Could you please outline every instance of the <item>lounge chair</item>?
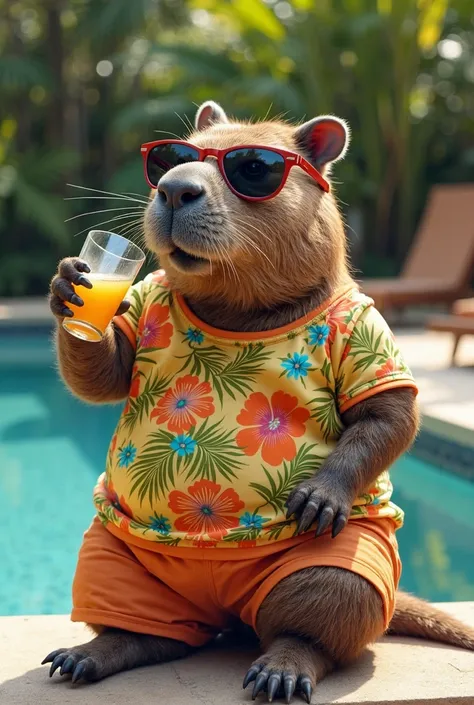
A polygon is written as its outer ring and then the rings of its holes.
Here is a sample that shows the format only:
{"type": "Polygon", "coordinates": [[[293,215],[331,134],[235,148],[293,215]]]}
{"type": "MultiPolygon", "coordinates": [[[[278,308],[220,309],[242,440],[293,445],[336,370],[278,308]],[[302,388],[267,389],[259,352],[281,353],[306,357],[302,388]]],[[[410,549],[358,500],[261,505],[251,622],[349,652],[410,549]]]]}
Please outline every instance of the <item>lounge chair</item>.
{"type": "Polygon", "coordinates": [[[431,304],[450,304],[456,300],[470,294],[470,285],[474,270],[474,184],[436,186],[431,191],[426,208],[400,277],[396,279],[369,279],[363,282],[361,286],[363,292],[374,299],[376,307],[380,310],[389,308],[400,309],[410,305],[431,304]]]}
{"type": "Polygon", "coordinates": [[[456,302],[453,307],[453,311],[451,315],[435,317],[429,320],[427,326],[429,330],[452,333],[454,337],[454,341],[451,364],[455,366],[455,358],[459,343],[461,339],[464,335],[474,335],[474,298],[460,300],[456,302]]]}

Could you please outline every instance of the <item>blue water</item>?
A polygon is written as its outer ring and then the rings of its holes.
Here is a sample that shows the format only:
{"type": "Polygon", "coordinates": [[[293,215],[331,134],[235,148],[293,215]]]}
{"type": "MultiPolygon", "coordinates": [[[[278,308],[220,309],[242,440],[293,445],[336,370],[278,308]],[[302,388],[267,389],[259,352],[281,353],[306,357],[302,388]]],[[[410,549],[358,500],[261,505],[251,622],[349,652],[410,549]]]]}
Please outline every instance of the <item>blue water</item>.
{"type": "MultiPolygon", "coordinates": [[[[0,333],[0,615],[68,613],[71,606],[70,589],[82,535],[94,515],[91,497],[94,483],[103,466],[108,443],[120,411],[120,407],[91,407],[80,403],[66,391],[54,368],[51,346],[48,334],[6,334],[0,333]]],[[[404,588],[430,600],[474,600],[474,484],[465,482],[409,455],[399,460],[391,475],[396,487],[395,501],[406,510],[406,525],[398,534],[404,569],[401,583],[404,588]]]]}

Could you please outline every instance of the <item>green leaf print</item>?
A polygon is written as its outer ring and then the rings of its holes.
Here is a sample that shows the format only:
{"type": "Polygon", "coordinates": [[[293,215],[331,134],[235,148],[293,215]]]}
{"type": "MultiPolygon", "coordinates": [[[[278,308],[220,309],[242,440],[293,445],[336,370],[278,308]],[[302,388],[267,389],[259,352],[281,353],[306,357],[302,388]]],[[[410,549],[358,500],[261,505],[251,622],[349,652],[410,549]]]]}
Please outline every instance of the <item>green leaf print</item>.
{"type": "Polygon", "coordinates": [[[172,292],[167,287],[163,287],[158,285],[156,289],[156,293],[150,303],[159,303],[163,305],[168,305],[168,306],[172,304],[172,292]]]}
{"type": "Polygon", "coordinates": [[[243,451],[235,445],[234,432],[221,429],[224,419],[208,427],[208,419],[196,430],[192,429],[186,434],[175,435],[162,429],[152,434],[128,472],[132,482],[130,494],[137,493],[141,505],[146,498],[151,505],[175,485],[175,477],[179,472],[187,470],[186,479],[204,478],[216,481],[219,475],[227,479],[236,478],[236,471],[243,465],[239,458],[243,456],[243,451]]]}
{"type": "Polygon", "coordinates": [[[188,456],[181,456],[173,449],[171,444],[175,441],[175,435],[169,432],[161,429],[155,433],[150,434],[150,438],[138,456],[138,460],[130,466],[128,472],[131,482],[130,494],[137,492],[140,504],[146,499],[151,506],[160,495],[165,494],[169,487],[174,485],[175,474],[179,471],[188,456]]]}
{"type": "Polygon", "coordinates": [[[144,417],[147,417],[156,404],[158,397],[162,396],[168,387],[172,378],[170,377],[161,377],[157,374],[153,377],[148,378],[142,391],[136,398],[129,398],[129,409],[123,417],[121,422],[124,428],[131,432],[137,424],[142,422],[144,417]]]}
{"type": "Polygon", "coordinates": [[[265,531],[267,535],[270,540],[278,540],[283,530],[288,526],[293,525],[293,520],[287,520],[289,521],[284,521],[267,528],[265,531]]]}
{"type": "Polygon", "coordinates": [[[342,430],[342,423],[339,416],[337,408],[337,399],[336,392],[329,387],[316,390],[321,396],[316,397],[309,402],[308,405],[315,405],[311,417],[315,419],[320,425],[323,433],[323,437],[326,442],[330,438],[339,437],[342,430]]]}
{"type": "Polygon", "coordinates": [[[268,485],[264,485],[257,483],[250,483],[250,487],[256,491],[262,498],[264,502],[263,506],[270,505],[277,514],[284,511],[284,504],[287,498],[293,489],[304,480],[309,478],[318,470],[323,460],[323,458],[311,452],[317,445],[303,444],[294,459],[290,462],[284,461],[282,470],[276,470],[270,471],[263,467],[264,472],[268,481],[268,485]]]}
{"type": "Polygon", "coordinates": [[[191,353],[183,357],[185,361],[178,374],[184,370],[189,369],[190,374],[204,376],[205,381],[210,381],[222,405],[225,391],[232,399],[236,399],[235,394],[245,395],[254,388],[256,375],[263,369],[265,361],[271,358],[272,352],[267,350],[262,343],[256,345],[251,344],[240,349],[234,359],[229,359],[228,355],[216,346],[200,347],[193,347],[191,353]]]}
{"type": "Polygon", "coordinates": [[[215,376],[221,372],[225,365],[228,358],[227,354],[215,346],[209,346],[207,347],[193,347],[190,353],[184,356],[177,356],[177,359],[184,359],[184,363],[175,375],[177,376],[185,370],[189,370],[189,373],[193,375],[204,376],[205,381],[213,380],[215,376]]]}
{"type": "Polygon", "coordinates": [[[223,537],[223,541],[232,542],[239,542],[255,540],[257,539],[262,530],[261,528],[253,527],[250,528],[246,527],[232,529],[228,534],[223,537]]]}
{"type": "Polygon", "coordinates": [[[214,382],[214,385],[222,404],[223,398],[222,390],[226,392],[232,399],[236,399],[234,392],[244,395],[248,392],[253,391],[256,376],[261,372],[264,366],[264,362],[268,361],[272,355],[271,351],[268,351],[263,344],[258,344],[254,345],[250,344],[239,351],[236,357],[225,366],[214,382]]]}
{"type": "Polygon", "coordinates": [[[208,427],[208,419],[206,419],[196,432],[190,431],[190,435],[196,443],[194,453],[188,457],[185,466],[187,470],[186,480],[200,478],[216,481],[218,475],[222,475],[226,480],[236,476],[236,472],[243,464],[238,458],[243,456],[243,451],[236,446],[234,438],[235,431],[227,431],[221,428],[224,419],[208,427]]]}
{"type": "Polygon", "coordinates": [[[137,290],[133,289],[131,291],[131,306],[127,314],[133,323],[135,327],[138,327],[138,323],[143,311],[143,301],[140,294],[137,290]]]}
{"type": "Polygon", "coordinates": [[[321,367],[321,372],[322,374],[329,384],[331,383],[332,373],[332,367],[330,362],[328,358],[325,358],[325,359],[322,366],[321,367]]]}
{"type": "Polygon", "coordinates": [[[139,347],[136,354],[135,358],[135,362],[144,362],[154,364],[157,362],[151,358],[148,358],[147,355],[163,349],[164,348],[158,347],[145,347],[141,348],[139,347]]]}
{"type": "Polygon", "coordinates": [[[365,322],[361,322],[360,326],[356,326],[353,330],[350,343],[351,348],[348,354],[349,357],[358,358],[354,363],[353,371],[366,370],[378,359],[383,361],[383,352],[379,350],[380,343],[384,333],[382,330],[376,339],[375,328],[373,324],[370,329],[365,322]]]}
{"type": "Polygon", "coordinates": [[[182,539],[178,538],[174,538],[165,536],[160,536],[162,537],[157,537],[155,538],[155,542],[166,545],[171,547],[175,547],[178,546],[182,539]]]}

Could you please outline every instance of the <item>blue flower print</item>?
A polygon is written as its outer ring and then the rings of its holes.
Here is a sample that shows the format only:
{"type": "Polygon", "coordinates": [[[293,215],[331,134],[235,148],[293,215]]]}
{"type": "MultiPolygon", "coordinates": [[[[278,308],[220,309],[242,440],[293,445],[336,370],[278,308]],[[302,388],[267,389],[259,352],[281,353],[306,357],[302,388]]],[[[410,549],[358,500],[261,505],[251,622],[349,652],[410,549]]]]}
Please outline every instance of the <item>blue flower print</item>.
{"type": "Polygon", "coordinates": [[[240,518],[240,524],[245,527],[249,529],[256,529],[260,530],[265,522],[269,520],[264,518],[257,514],[250,514],[249,512],[245,512],[240,518]]]}
{"type": "Polygon", "coordinates": [[[118,463],[119,467],[123,467],[128,468],[134,461],[136,457],[137,451],[136,447],[131,443],[118,449],[118,463]]]}
{"type": "Polygon", "coordinates": [[[184,457],[193,453],[196,447],[196,442],[189,436],[182,434],[176,436],[170,444],[171,449],[177,453],[179,457],[184,457]]]}
{"type": "Polygon", "coordinates": [[[171,530],[171,523],[169,519],[162,515],[155,514],[155,516],[149,516],[150,524],[150,528],[160,534],[165,536],[169,534],[171,530]]]}
{"type": "Polygon", "coordinates": [[[284,369],[289,379],[293,378],[297,380],[302,377],[306,377],[311,366],[308,355],[303,355],[299,353],[294,353],[294,354],[281,362],[281,365],[284,369]]]}
{"type": "Polygon", "coordinates": [[[309,335],[308,340],[309,345],[313,345],[320,346],[324,345],[330,333],[330,329],[328,325],[324,324],[315,325],[308,328],[309,335]]]}
{"type": "Polygon", "coordinates": [[[204,335],[203,334],[199,329],[195,329],[190,327],[187,331],[186,333],[186,337],[189,343],[195,343],[201,345],[204,339],[204,335]]]}

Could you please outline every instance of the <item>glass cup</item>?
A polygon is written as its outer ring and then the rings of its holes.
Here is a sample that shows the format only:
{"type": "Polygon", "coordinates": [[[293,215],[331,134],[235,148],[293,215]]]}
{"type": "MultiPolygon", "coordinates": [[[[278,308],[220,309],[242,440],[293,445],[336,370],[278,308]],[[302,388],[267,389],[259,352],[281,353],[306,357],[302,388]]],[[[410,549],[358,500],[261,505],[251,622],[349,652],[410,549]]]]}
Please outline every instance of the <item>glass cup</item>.
{"type": "Polygon", "coordinates": [[[87,263],[91,271],[85,275],[92,284],[91,290],[81,285],[76,292],[84,301],[84,306],[77,306],[67,302],[67,306],[74,312],[74,318],[64,318],[62,325],[71,334],[80,339],[93,342],[101,342],[108,325],[119,307],[145,260],[145,254],[139,247],[120,235],[106,231],[94,230],[89,232],[81,251],[79,257],[87,263]]]}

